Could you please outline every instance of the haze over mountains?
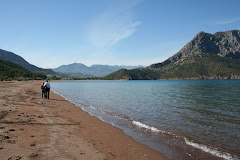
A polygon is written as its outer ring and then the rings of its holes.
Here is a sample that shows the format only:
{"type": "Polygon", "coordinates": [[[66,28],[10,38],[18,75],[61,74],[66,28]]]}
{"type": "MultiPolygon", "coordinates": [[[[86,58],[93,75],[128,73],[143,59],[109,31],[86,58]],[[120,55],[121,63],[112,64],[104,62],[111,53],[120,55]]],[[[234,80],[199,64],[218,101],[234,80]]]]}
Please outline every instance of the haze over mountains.
{"type": "Polygon", "coordinates": [[[220,79],[225,78],[231,79],[240,78],[240,30],[232,30],[230,31],[222,32],[218,32],[214,34],[204,33],[206,32],[200,32],[188,43],[178,52],[168,59],[161,63],[153,64],[148,67],[144,69],[125,70],[121,70],[111,74],[105,77],[105,79],[220,79]]]}
{"type": "Polygon", "coordinates": [[[74,64],[64,65],[63,65],[57,68],[53,69],[56,72],[62,73],[67,75],[71,77],[102,77],[119,70],[122,69],[130,69],[141,68],[145,66],[123,66],[113,65],[115,66],[107,65],[93,65],[89,67],[83,64],[79,63],[72,63],[74,64]]]}
{"type": "Polygon", "coordinates": [[[74,77],[84,78],[89,77],[102,77],[107,75],[120,69],[131,69],[145,67],[143,66],[120,66],[114,65],[116,66],[104,65],[93,65],[90,67],[80,63],[75,63],[67,65],[63,65],[57,68],[53,69],[43,69],[29,63],[26,60],[20,56],[14,53],[0,49],[0,59],[11,62],[20,66],[32,72],[41,73],[48,75],[51,75],[64,74],[65,76],[74,77]]]}

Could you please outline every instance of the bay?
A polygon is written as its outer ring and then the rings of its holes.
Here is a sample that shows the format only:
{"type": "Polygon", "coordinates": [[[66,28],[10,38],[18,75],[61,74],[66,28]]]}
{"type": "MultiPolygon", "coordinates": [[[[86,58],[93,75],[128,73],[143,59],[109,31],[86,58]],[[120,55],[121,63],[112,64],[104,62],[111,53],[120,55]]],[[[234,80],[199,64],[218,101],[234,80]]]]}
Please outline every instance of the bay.
{"type": "Polygon", "coordinates": [[[215,159],[239,159],[240,155],[239,147],[240,143],[240,80],[159,80],[155,81],[75,81],[51,82],[52,90],[65,98],[84,110],[106,122],[122,129],[127,134],[139,141],[165,154],[168,159],[203,159],[208,158],[215,159]]]}

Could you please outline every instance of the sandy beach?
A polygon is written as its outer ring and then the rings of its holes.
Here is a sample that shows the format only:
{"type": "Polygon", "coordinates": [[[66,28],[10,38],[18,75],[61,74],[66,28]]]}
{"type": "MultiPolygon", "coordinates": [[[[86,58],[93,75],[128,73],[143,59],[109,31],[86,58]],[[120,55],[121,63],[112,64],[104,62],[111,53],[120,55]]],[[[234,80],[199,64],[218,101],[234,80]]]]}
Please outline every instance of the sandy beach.
{"type": "Polygon", "coordinates": [[[164,159],[161,153],[157,152],[146,146],[137,142],[132,138],[124,134],[122,130],[104,122],[82,110],[63,98],[50,91],[50,100],[41,98],[41,91],[40,87],[43,81],[26,81],[22,82],[14,81],[8,82],[0,82],[0,156],[0,160],[35,159],[60,159],[103,160],[121,160],[125,159],[130,160],[159,160],[164,159]]]}

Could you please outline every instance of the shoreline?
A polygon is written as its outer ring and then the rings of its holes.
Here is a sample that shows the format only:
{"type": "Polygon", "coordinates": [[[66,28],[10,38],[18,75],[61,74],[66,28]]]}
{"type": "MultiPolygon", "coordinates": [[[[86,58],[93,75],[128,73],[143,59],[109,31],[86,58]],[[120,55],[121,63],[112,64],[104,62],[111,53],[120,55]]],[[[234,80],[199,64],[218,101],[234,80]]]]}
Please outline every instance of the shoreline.
{"type": "Polygon", "coordinates": [[[96,117],[92,116],[88,113],[62,97],[51,91],[49,100],[41,98],[41,93],[40,86],[42,81],[28,81],[24,82],[13,81],[9,82],[0,82],[0,86],[2,91],[0,95],[2,100],[0,102],[1,106],[3,106],[0,111],[0,133],[1,137],[0,146],[0,158],[4,159],[22,157],[20,158],[55,159],[111,159],[149,159],[158,160],[165,159],[162,154],[136,141],[131,137],[125,134],[122,130],[102,121],[96,117]]]}

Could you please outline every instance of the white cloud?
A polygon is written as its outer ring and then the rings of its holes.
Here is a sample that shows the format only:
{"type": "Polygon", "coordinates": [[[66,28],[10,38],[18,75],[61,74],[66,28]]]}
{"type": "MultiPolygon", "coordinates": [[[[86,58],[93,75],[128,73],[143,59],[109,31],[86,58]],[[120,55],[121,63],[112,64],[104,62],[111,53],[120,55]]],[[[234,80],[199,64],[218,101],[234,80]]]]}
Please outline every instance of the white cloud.
{"type": "Polygon", "coordinates": [[[106,48],[111,47],[117,44],[118,42],[131,36],[136,32],[137,28],[141,23],[140,21],[134,19],[134,17],[132,13],[132,9],[136,4],[140,2],[141,1],[135,1],[135,3],[126,3],[118,4],[114,6],[111,6],[111,8],[106,10],[95,19],[91,25],[89,31],[89,40],[91,44],[98,48],[106,48]]]}
{"type": "Polygon", "coordinates": [[[227,19],[216,22],[217,25],[222,25],[231,24],[235,22],[240,20],[240,17],[235,17],[237,18],[227,19]]]}

